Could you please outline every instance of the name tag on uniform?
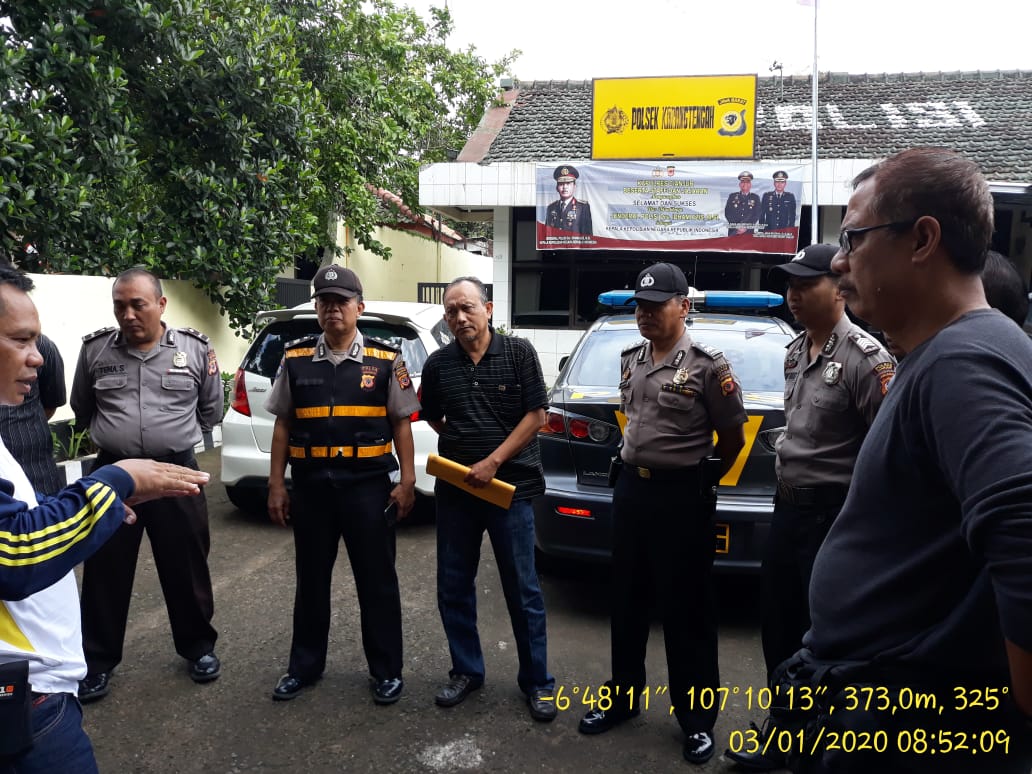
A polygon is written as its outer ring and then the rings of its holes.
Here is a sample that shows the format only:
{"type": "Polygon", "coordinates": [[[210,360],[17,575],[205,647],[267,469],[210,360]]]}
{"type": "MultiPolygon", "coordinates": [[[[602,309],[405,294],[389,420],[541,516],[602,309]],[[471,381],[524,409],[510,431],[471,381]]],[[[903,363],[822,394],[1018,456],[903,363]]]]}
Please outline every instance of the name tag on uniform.
{"type": "Polygon", "coordinates": [[[697,390],[682,385],[673,383],[662,384],[660,388],[662,392],[666,392],[688,396],[697,396],[697,390]]]}

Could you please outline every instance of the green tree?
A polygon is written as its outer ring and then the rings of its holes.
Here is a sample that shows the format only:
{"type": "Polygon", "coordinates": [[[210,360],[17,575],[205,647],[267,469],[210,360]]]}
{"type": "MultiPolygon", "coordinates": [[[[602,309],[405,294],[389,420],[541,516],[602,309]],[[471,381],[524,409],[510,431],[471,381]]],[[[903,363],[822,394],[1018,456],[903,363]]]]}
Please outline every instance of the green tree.
{"type": "Polygon", "coordinates": [[[387,257],[388,251],[370,236],[377,223],[376,188],[389,188],[415,207],[420,164],[444,159],[447,149],[461,146],[493,95],[493,81],[509,61],[488,65],[471,50],[453,53],[445,45],[451,22],[448,12],[434,9],[429,26],[412,9],[396,7],[388,0],[153,0],[0,0],[2,46],[0,65],[0,246],[29,270],[109,274],[140,263],[165,276],[191,280],[221,306],[233,326],[246,331],[255,311],[268,303],[276,274],[300,255],[326,243],[328,221],[342,216],[366,246],[387,257]]]}

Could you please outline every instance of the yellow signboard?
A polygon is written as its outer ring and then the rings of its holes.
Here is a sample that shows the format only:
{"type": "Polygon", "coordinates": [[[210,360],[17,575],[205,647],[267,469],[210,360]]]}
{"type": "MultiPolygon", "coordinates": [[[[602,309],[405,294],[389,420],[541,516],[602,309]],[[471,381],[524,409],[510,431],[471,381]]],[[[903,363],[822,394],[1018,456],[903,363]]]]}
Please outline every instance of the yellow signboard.
{"type": "Polygon", "coordinates": [[[756,100],[756,75],[751,75],[598,79],[593,80],[593,106],[592,159],[754,159],[756,100]]]}

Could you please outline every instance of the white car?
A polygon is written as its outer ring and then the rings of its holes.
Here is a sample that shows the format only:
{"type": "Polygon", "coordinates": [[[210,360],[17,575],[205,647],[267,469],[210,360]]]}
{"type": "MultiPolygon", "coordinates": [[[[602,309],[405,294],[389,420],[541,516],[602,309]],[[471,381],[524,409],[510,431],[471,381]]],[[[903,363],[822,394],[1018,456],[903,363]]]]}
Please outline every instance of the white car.
{"type": "MultiPolygon", "coordinates": [[[[242,510],[255,513],[266,513],[271,441],[275,417],[265,410],[265,404],[286,343],[320,332],[313,303],[309,302],[292,308],[261,312],[256,319],[257,324],[268,323],[258,333],[235,376],[231,404],[222,423],[222,455],[221,478],[231,502],[242,510]]],[[[400,348],[414,387],[418,389],[423,365],[430,353],[453,339],[444,321],[441,306],[411,302],[368,301],[357,325],[363,334],[391,342],[400,348]]],[[[435,479],[426,473],[426,456],[437,452],[437,436],[425,421],[414,421],[412,426],[415,449],[416,494],[432,497],[435,479]]]]}

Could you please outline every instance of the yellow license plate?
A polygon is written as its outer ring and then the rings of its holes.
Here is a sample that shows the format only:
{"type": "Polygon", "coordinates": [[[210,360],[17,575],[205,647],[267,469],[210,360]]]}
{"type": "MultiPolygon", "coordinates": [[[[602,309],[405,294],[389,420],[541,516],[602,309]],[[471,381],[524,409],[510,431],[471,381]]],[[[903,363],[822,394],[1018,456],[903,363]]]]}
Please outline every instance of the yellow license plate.
{"type": "Polygon", "coordinates": [[[728,554],[730,545],[730,525],[726,523],[715,523],[715,530],[716,545],[715,552],[718,554],[728,554]]]}

